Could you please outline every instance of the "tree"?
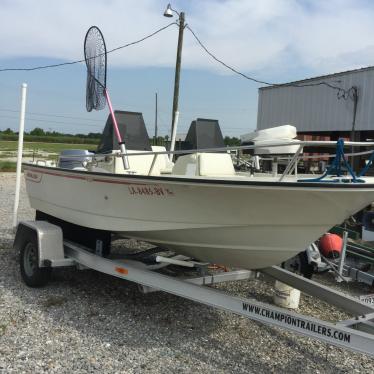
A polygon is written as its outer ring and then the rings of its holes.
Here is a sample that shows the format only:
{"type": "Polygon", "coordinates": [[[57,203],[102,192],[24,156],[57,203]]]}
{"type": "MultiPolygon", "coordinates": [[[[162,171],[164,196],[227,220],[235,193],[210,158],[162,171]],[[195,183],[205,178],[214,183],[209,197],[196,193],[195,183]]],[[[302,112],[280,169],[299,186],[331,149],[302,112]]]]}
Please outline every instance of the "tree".
{"type": "Polygon", "coordinates": [[[86,136],[86,137],[94,139],[100,139],[102,135],[101,133],[91,133],[91,132],[87,135],[86,136]]]}
{"type": "Polygon", "coordinates": [[[4,133],[2,134],[12,135],[15,133],[9,128],[8,128],[2,132],[4,133]]]}
{"type": "Polygon", "coordinates": [[[40,128],[33,128],[35,129],[31,130],[29,134],[31,135],[38,136],[44,136],[45,134],[44,130],[40,128]]]}
{"type": "Polygon", "coordinates": [[[241,142],[240,139],[236,138],[237,137],[232,137],[232,138],[228,136],[227,136],[224,138],[224,142],[226,146],[240,146],[241,142]]]}

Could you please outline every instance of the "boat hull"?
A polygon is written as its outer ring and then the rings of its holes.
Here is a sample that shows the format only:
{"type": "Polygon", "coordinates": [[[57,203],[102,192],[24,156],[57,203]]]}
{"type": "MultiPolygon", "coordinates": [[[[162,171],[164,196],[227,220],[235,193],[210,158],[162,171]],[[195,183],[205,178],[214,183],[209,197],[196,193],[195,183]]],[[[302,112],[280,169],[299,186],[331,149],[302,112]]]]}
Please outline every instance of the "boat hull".
{"type": "Polygon", "coordinates": [[[258,269],[278,264],[300,252],[333,226],[371,203],[374,199],[374,185],[334,185],[327,183],[293,183],[251,182],[249,178],[234,180],[173,177],[155,177],[107,174],[25,165],[26,186],[31,206],[35,209],[68,222],[87,227],[114,232],[122,236],[144,240],[189,256],[205,261],[250,269],[258,269]]]}

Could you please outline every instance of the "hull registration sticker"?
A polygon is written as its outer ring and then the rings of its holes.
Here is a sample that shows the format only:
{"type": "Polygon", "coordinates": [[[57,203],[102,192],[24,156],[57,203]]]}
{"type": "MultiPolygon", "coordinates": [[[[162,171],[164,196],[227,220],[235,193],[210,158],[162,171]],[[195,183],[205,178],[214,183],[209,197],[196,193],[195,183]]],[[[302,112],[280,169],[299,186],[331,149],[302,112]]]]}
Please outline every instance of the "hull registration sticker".
{"type": "Polygon", "coordinates": [[[174,192],[168,188],[159,186],[157,185],[146,185],[148,186],[140,185],[131,185],[133,186],[128,186],[128,188],[130,195],[142,195],[160,197],[174,196],[174,192]]]}

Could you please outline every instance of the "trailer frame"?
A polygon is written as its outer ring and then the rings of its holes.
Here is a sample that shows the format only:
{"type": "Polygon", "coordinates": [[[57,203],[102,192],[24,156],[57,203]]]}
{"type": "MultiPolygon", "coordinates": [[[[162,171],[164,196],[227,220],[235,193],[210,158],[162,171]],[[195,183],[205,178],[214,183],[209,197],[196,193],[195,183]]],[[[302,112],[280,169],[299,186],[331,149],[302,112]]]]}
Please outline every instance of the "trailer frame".
{"type": "MultiPolygon", "coordinates": [[[[35,237],[38,254],[35,265],[37,270],[65,266],[75,266],[79,269],[91,269],[129,281],[137,283],[142,292],[162,291],[229,312],[266,324],[282,328],[291,332],[374,357],[374,307],[359,300],[311,280],[275,266],[260,271],[269,276],[339,308],[353,315],[352,319],[333,323],[258,301],[252,298],[237,297],[216,289],[207,286],[222,282],[257,278],[258,271],[247,270],[236,270],[210,275],[201,272],[201,276],[181,279],[154,271],[171,264],[205,269],[206,265],[195,262],[183,256],[174,256],[170,262],[167,258],[159,257],[159,262],[155,264],[147,264],[136,260],[104,258],[81,245],[63,239],[62,231],[60,227],[44,221],[23,221],[18,224],[13,247],[21,251],[31,234],[35,237]]],[[[21,269],[25,259],[20,258],[21,269]]]]}

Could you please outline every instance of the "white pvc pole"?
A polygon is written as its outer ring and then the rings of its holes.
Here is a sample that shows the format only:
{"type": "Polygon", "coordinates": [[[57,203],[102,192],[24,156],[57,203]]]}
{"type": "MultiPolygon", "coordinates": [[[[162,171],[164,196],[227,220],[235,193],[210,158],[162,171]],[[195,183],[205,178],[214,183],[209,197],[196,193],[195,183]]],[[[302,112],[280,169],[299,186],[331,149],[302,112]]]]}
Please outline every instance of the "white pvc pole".
{"type": "Polygon", "coordinates": [[[21,176],[23,146],[24,128],[25,118],[26,100],[27,84],[23,83],[21,87],[21,102],[20,119],[19,128],[18,149],[17,158],[16,179],[15,198],[14,202],[13,217],[13,228],[17,227],[17,215],[19,203],[21,176]]]}
{"type": "MultiPolygon", "coordinates": [[[[176,111],[175,114],[174,118],[174,122],[172,130],[171,139],[170,151],[173,152],[175,149],[175,145],[177,129],[179,117],[179,111],[176,111]]],[[[173,154],[170,154],[169,157],[170,161],[173,161],[173,154]]]]}

